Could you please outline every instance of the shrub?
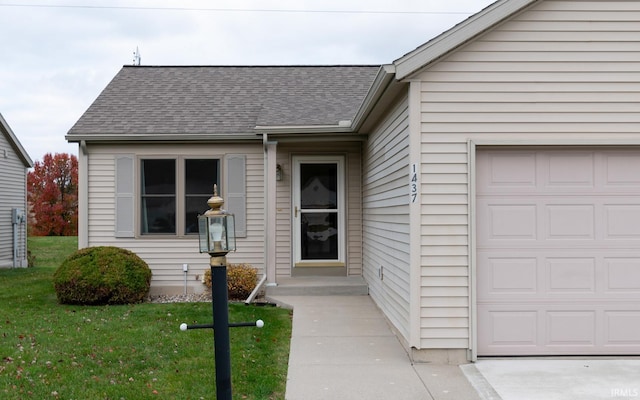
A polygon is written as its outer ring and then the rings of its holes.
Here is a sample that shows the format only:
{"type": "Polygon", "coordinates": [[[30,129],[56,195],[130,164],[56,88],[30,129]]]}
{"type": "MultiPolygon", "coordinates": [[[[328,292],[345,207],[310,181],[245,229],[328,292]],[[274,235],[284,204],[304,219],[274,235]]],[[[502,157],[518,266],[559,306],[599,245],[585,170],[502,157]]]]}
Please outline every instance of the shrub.
{"type": "Polygon", "coordinates": [[[64,260],[53,276],[55,290],[59,303],[66,304],[96,305],[111,304],[125,304],[138,303],[144,301],[148,295],[152,273],[145,261],[129,250],[111,246],[100,246],[82,249],[75,252],[64,260]]]}
{"type": "MultiPolygon", "coordinates": [[[[227,281],[228,295],[230,299],[238,300],[242,300],[247,298],[255,288],[257,283],[257,271],[249,264],[227,264],[227,281]]],[[[203,282],[209,289],[212,286],[210,269],[205,271],[204,275],[203,282]]]]}

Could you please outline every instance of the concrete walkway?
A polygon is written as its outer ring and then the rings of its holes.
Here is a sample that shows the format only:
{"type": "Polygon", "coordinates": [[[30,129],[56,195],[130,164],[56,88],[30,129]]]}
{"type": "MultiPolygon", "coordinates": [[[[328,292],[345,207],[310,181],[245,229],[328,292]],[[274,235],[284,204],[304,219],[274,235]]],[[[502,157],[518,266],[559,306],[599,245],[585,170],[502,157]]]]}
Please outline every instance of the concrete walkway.
{"type": "Polygon", "coordinates": [[[390,329],[386,320],[369,296],[280,296],[269,296],[270,300],[294,309],[292,334],[286,393],[286,400],[310,400],[329,399],[333,400],[366,399],[440,400],[451,399],[477,400],[481,399],[462,371],[459,366],[430,364],[412,364],[406,352],[390,329]]]}
{"type": "Polygon", "coordinates": [[[286,400],[316,400],[325,399],[338,400],[361,399],[446,400],[580,400],[626,398],[640,398],[640,357],[584,359],[532,358],[480,359],[476,363],[459,366],[435,364],[412,364],[403,347],[390,329],[386,320],[368,295],[344,296],[339,295],[307,296],[277,295],[268,297],[282,306],[293,308],[293,324],[286,393],[286,400]]]}

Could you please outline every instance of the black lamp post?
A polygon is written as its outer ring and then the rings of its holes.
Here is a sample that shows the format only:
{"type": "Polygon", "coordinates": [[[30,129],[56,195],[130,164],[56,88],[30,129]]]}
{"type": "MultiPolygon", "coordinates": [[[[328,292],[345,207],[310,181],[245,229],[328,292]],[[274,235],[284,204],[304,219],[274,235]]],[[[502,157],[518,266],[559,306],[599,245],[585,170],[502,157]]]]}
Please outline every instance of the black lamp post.
{"type": "Polygon", "coordinates": [[[217,186],[214,184],[214,194],[207,202],[210,209],[203,214],[198,216],[200,253],[210,253],[210,262],[212,286],[212,298],[213,324],[203,325],[193,325],[181,324],[180,330],[210,328],[214,329],[214,343],[216,378],[216,400],[231,400],[232,396],[231,371],[229,327],[244,326],[256,326],[261,328],[264,324],[261,320],[250,323],[229,324],[228,309],[227,268],[226,253],[236,250],[234,216],[221,209],[224,201],[217,193],[217,186]]]}

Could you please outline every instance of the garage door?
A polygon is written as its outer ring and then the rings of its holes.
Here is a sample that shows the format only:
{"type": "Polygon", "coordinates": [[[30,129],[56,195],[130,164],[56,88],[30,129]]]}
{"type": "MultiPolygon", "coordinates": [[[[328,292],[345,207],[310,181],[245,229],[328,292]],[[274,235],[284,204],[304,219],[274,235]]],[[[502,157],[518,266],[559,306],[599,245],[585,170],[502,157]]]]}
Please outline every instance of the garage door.
{"type": "Polygon", "coordinates": [[[478,355],[640,355],[640,149],[600,149],[574,150],[562,148],[543,149],[485,149],[477,152],[476,216],[478,355]]]}

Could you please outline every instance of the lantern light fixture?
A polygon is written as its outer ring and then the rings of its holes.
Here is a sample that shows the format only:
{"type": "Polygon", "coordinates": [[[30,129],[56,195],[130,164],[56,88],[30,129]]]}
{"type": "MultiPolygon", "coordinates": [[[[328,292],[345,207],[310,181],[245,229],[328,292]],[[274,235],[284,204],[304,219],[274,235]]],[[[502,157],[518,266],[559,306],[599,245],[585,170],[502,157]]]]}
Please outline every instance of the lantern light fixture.
{"type": "Polygon", "coordinates": [[[203,214],[198,216],[199,235],[200,253],[209,253],[214,258],[224,257],[228,252],[236,250],[234,215],[229,213],[221,208],[225,201],[217,194],[217,185],[214,185],[214,191],[213,195],[207,202],[210,208],[203,214]]]}

